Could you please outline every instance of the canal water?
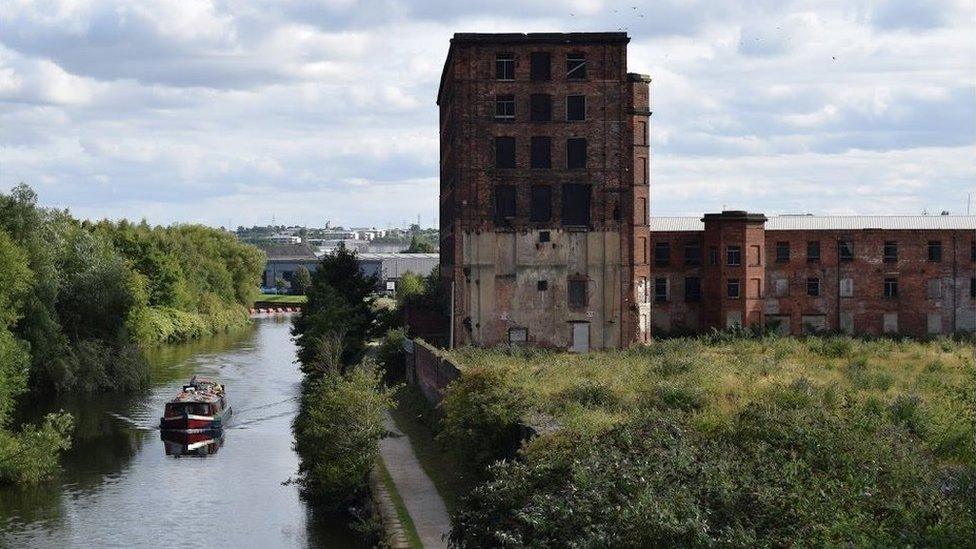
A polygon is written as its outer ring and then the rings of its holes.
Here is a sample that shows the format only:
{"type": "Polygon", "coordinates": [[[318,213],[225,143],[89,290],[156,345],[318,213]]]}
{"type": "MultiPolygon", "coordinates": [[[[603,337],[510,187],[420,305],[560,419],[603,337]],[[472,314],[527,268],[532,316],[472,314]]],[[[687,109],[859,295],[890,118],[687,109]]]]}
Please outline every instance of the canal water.
{"type": "Polygon", "coordinates": [[[73,413],[77,422],[72,449],[63,456],[63,469],[58,479],[27,490],[9,487],[0,489],[0,547],[256,547],[361,547],[358,537],[339,519],[319,515],[300,500],[297,487],[287,482],[296,475],[298,459],[292,448],[291,423],[297,411],[301,375],[296,364],[289,317],[258,318],[250,329],[185,345],[163,347],[151,352],[152,388],[148,393],[127,397],[106,395],[34,405],[36,414],[61,407],[73,413]],[[188,450],[206,456],[172,456],[189,449],[178,443],[165,444],[157,427],[163,406],[194,373],[214,377],[224,384],[234,412],[222,440],[203,441],[188,450]]]}

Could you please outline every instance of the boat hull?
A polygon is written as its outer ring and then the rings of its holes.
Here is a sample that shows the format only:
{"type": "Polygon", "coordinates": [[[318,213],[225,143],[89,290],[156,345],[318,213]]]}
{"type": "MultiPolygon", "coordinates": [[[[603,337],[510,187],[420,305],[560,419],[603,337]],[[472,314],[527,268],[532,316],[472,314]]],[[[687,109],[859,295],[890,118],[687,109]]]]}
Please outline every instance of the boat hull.
{"type": "Polygon", "coordinates": [[[228,408],[220,414],[212,416],[208,415],[184,414],[172,416],[164,416],[160,421],[160,429],[166,431],[177,431],[191,433],[201,433],[207,431],[223,429],[232,412],[231,408],[228,408]]]}

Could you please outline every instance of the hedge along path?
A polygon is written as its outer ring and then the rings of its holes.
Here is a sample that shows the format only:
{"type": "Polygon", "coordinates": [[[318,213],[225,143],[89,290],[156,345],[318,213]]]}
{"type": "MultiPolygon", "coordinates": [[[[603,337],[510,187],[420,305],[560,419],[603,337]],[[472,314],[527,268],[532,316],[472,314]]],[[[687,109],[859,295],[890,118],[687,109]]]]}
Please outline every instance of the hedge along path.
{"type": "Polygon", "coordinates": [[[385,425],[391,435],[380,440],[380,456],[412,520],[419,538],[425,548],[446,548],[451,527],[450,518],[445,505],[434,484],[423,470],[412,448],[409,438],[396,427],[388,411],[385,416],[385,425]]]}

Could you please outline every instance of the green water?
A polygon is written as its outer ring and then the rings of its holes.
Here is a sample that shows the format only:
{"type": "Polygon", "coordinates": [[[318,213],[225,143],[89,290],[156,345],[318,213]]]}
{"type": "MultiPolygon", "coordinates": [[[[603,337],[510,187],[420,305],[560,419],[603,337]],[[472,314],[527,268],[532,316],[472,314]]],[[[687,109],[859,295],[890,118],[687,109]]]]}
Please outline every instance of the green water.
{"type": "Polygon", "coordinates": [[[296,486],[283,483],[295,475],[299,461],[292,449],[291,420],[295,417],[301,376],[294,362],[294,347],[289,334],[289,318],[261,318],[248,330],[185,345],[164,347],[151,353],[152,387],[147,393],[126,397],[104,395],[46,403],[28,403],[28,415],[36,416],[61,407],[75,415],[77,425],[72,449],[62,458],[63,470],[57,479],[31,489],[0,488],[0,546],[33,547],[355,547],[363,545],[342,520],[317,514],[299,498],[296,486]],[[169,455],[156,427],[164,404],[194,372],[215,378],[224,383],[234,414],[216,451],[205,457],[176,457],[169,455]]]}

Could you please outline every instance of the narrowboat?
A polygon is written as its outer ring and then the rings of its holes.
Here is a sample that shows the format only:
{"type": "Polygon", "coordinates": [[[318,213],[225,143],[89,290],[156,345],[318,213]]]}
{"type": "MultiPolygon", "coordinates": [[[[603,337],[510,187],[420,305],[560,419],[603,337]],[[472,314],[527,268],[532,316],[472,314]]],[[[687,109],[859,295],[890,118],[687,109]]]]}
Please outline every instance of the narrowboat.
{"type": "Polygon", "coordinates": [[[161,438],[164,443],[165,455],[178,457],[187,456],[197,456],[202,457],[215,454],[222,446],[224,442],[224,429],[206,430],[192,433],[184,431],[166,430],[161,431],[161,438]]]}
{"type": "Polygon", "coordinates": [[[160,421],[160,429],[166,431],[182,431],[191,433],[222,429],[233,411],[227,402],[224,387],[219,383],[211,379],[194,376],[189,383],[183,387],[180,393],[170,401],[166,403],[163,416],[160,421]]]}

